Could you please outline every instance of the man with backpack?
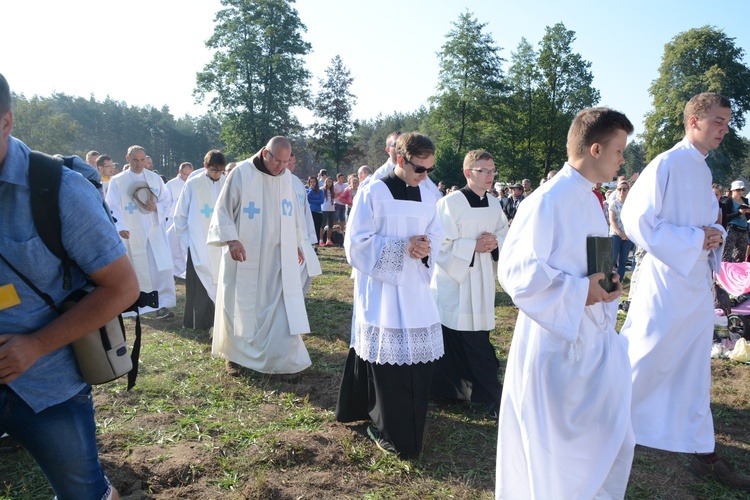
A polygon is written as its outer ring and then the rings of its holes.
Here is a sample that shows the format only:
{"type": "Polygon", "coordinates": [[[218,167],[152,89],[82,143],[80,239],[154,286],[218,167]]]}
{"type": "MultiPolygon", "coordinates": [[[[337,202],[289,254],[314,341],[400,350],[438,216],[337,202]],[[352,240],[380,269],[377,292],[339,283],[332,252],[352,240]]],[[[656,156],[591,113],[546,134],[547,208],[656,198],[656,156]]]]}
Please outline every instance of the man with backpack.
{"type": "Polygon", "coordinates": [[[59,188],[59,214],[63,247],[75,265],[70,266],[71,290],[63,288],[64,265],[44,244],[34,222],[28,171],[30,151],[27,146],[10,135],[13,123],[9,85],[0,73],[0,435],[6,431],[33,456],[49,481],[58,499],[82,499],[119,498],[117,492],[109,483],[98,460],[91,388],[82,378],[70,344],[101,326],[135,302],[139,295],[137,279],[118,235],[102,205],[101,197],[91,183],[73,171],[63,167],[59,188]],[[72,291],[82,288],[88,276],[98,286],[64,315],[59,315],[19,277],[20,272],[59,305],[72,291]]]}

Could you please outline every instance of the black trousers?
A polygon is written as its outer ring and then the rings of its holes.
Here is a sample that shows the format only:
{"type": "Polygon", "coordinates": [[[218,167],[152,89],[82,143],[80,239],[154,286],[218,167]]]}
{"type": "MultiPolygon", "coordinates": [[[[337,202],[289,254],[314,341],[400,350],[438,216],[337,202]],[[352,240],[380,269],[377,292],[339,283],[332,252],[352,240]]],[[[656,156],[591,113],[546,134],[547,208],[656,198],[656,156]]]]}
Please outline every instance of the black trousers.
{"type": "Polygon", "coordinates": [[[214,324],[215,305],[209,296],[195,270],[189,249],[188,249],[186,273],[186,300],[183,321],[183,327],[188,328],[209,330],[214,324]]]}
{"type": "Polygon", "coordinates": [[[366,361],[357,356],[355,350],[351,347],[344,370],[336,410],[336,419],[340,422],[371,420],[387,440],[391,442],[400,455],[407,457],[418,455],[422,449],[430,385],[433,368],[433,362],[404,365],[378,364],[366,361]]]}
{"type": "Polygon", "coordinates": [[[458,331],[442,325],[445,355],[436,361],[433,374],[431,390],[432,395],[453,399],[484,403],[488,410],[499,410],[502,388],[498,378],[499,362],[496,356],[494,348],[489,339],[489,331],[458,331]]]}

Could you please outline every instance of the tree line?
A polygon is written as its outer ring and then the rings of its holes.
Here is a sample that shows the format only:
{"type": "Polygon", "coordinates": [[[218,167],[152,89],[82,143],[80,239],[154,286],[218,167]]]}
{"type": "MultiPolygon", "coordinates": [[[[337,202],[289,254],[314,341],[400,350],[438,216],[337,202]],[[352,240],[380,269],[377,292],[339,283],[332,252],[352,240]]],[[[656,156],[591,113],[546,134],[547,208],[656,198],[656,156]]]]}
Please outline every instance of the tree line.
{"type": "MultiPolygon", "coordinates": [[[[597,105],[600,98],[589,61],[572,49],[577,34],[560,23],[546,27],[544,36],[535,44],[523,38],[507,57],[483,24],[469,11],[459,14],[438,54],[440,69],[435,92],[420,109],[355,121],[350,114],[357,97],[350,90],[354,78],[339,55],[333,58],[314,94],[303,59],[313,48],[302,36],[306,30],[291,0],[222,0],[222,8],[216,15],[213,35],[205,44],[215,55],[196,77],[195,100],[210,104],[211,114],[174,119],[168,108],[134,107],[108,98],[102,101],[58,94],[46,97],[15,95],[16,135],[37,150],[80,154],[94,148],[122,162],[129,144],[143,144],[161,172],[172,176],[181,160],[199,164],[206,150],[219,147],[232,159],[243,159],[253,154],[275,134],[292,137],[300,177],[316,173],[320,168],[348,173],[365,164],[375,168],[385,161],[385,137],[394,130],[418,130],[431,136],[437,145],[435,180],[444,180],[448,185],[464,183],[460,167],[465,152],[481,147],[493,153],[501,179],[511,181],[529,178],[536,184],[550,169],[558,169],[567,158],[565,146],[569,123],[580,109],[597,105]],[[295,107],[313,110],[315,123],[305,129],[294,114],[295,107]]],[[[692,95],[704,91],[717,91],[733,101],[732,131],[708,160],[717,181],[725,182],[737,176],[750,174],[749,142],[733,131],[744,127],[744,116],[750,107],[750,70],[743,61],[744,53],[721,29],[706,26],[679,33],[666,45],[659,74],[649,90],[654,105],[647,116],[644,133],[628,144],[623,174],[638,172],[658,153],[669,148],[682,137],[682,106],[692,95]]]]}

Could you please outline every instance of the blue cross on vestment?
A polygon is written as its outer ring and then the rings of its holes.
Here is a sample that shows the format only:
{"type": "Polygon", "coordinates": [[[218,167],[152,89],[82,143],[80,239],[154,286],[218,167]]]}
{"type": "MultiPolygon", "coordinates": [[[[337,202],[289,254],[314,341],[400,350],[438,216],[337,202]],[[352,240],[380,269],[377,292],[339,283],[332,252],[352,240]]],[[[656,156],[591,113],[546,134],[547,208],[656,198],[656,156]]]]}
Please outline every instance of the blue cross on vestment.
{"type": "Polygon", "coordinates": [[[137,206],[132,203],[132,200],[128,205],[123,208],[129,212],[132,216],[133,212],[137,209],[137,206]]]}
{"type": "Polygon", "coordinates": [[[261,210],[255,208],[255,203],[251,201],[248,206],[248,207],[243,209],[243,212],[248,214],[249,219],[253,219],[255,214],[260,214],[261,210]]]}
{"type": "Polygon", "coordinates": [[[206,204],[204,204],[204,208],[201,210],[201,214],[202,212],[206,218],[210,218],[212,213],[213,213],[214,209],[210,207],[206,204]]]}

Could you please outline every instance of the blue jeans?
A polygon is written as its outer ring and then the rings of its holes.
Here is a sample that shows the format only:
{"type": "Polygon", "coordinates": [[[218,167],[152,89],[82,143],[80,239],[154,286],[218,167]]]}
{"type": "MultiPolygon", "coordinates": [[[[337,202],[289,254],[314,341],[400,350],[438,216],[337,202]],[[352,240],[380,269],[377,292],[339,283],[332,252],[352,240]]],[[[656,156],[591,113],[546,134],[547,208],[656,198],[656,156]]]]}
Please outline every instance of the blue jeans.
{"type": "Polygon", "coordinates": [[[628,256],[633,245],[633,243],[629,240],[623,240],[618,234],[613,235],[614,245],[614,250],[613,261],[617,267],[617,270],[621,283],[625,273],[628,256]]]}
{"type": "Polygon", "coordinates": [[[0,385],[0,435],[6,431],[29,452],[43,471],[59,500],[99,500],[109,493],[109,484],[99,463],[95,431],[94,411],[90,385],[69,400],[36,413],[6,385],[0,385]]]}

